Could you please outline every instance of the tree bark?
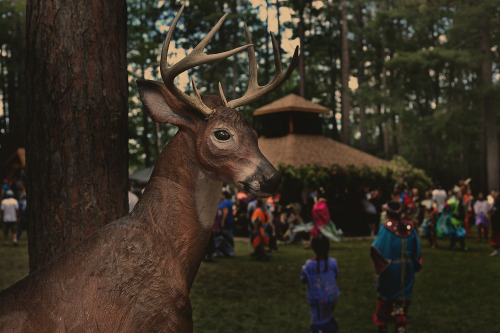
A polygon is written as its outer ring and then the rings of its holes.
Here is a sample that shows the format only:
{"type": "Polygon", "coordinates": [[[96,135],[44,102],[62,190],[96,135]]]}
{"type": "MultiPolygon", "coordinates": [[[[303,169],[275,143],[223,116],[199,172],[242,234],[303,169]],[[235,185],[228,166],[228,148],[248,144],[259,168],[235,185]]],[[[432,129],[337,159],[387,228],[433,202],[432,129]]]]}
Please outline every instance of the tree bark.
{"type": "Polygon", "coordinates": [[[301,1],[299,11],[299,28],[298,26],[299,34],[300,53],[299,56],[299,74],[300,78],[299,85],[299,93],[301,97],[306,98],[305,74],[305,56],[304,51],[305,35],[305,31],[304,12],[305,6],[304,2],[301,1]]]}
{"type": "Polygon", "coordinates": [[[27,120],[28,126],[26,174],[28,202],[30,271],[36,270],[104,225],[126,214],[128,210],[127,193],[128,156],[127,145],[128,92],[126,50],[126,4],[124,0],[61,1],[53,0],[30,0],[27,4],[27,61],[26,66],[28,101],[27,120]]]}
{"type": "Polygon", "coordinates": [[[265,40],[265,61],[264,72],[265,82],[270,82],[270,68],[269,47],[270,40],[269,23],[269,0],[266,0],[266,18],[265,25],[266,29],[265,40]]]}
{"type": "Polygon", "coordinates": [[[332,125],[332,139],[337,140],[335,141],[340,141],[340,135],[338,130],[336,114],[338,109],[337,106],[337,101],[335,95],[336,81],[337,73],[336,66],[336,62],[337,58],[333,55],[335,54],[334,50],[330,50],[329,54],[330,56],[330,79],[331,83],[330,84],[331,90],[330,94],[331,100],[331,109],[333,110],[332,125]]]}
{"type": "MultiPolygon", "coordinates": [[[[232,81],[231,97],[234,101],[234,99],[238,98],[238,93],[237,91],[239,75],[239,67],[237,57],[234,57],[234,58],[232,62],[232,73],[231,77],[232,81]]],[[[231,12],[234,16],[235,18],[238,17],[238,0],[234,0],[230,2],[230,6],[231,12]]],[[[234,31],[238,31],[238,23],[239,23],[237,19],[233,19],[232,22],[232,26],[234,30],[234,31]]]]}
{"type": "MultiPolygon", "coordinates": [[[[361,89],[365,82],[365,63],[363,53],[364,55],[364,35],[363,30],[364,28],[362,6],[358,5],[356,9],[356,22],[357,24],[359,37],[358,38],[358,80],[358,87],[361,89]]],[[[359,110],[360,116],[359,120],[360,142],[360,151],[367,151],[367,141],[366,118],[366,104],[364,96],[362,94],[359,98],[359,110]]]]}
{"type": "Polygon", "coordinates": [[[25,148],[25,119],[26,113],[25,94],[26,90],[24,74],[25,45],[24,40],[25,35],[24,30],[24,22],[19,13],[15,13],[16,19],[12,20],[11,34],[12,38],[11,51],[8,67],[8,112],[10,141],[10,148],[15,149],[21,147],[25,148]]]}
{"type": "Polygon", "coordinates": [[[483,99],[485,136],[486,152],[487,183],[488,191],[494,190],[499,191],[499,174],[500,170],[499,163],[498,138],[494,100],[494,97],[491,92],[492,82],[492,58],[491,49],[490,30],[488,25],[486,22],[481,28],[481,50],[483,54],[483,58],[481,64],[481,75],[482,87],[484,95],[483,99]]]}
{"type": "Polygon", "coordinates": [[[346,0],[342,0],[341,4],[342,8],[342,31],[341,64],[342,88],[341,92],[342,96],[341,98],[342,120],[342,142],[349,145],[351,136],[350,129],[350,102],[351,98],[348,84],[349,84],[350,71],[349,56],[348,40],[347,9],[346,0]]]}

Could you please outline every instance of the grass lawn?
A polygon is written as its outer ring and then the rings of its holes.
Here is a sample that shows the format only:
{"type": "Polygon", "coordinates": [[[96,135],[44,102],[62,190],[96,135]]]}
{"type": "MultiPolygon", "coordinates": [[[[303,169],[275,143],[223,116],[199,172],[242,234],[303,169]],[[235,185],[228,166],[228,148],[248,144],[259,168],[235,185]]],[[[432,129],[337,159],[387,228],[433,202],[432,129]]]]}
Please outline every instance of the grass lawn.
{"type": "MultiPolygon", "coordinates": [[[[269,262],[257,262],[249,256],[251,250],[246,241],[236,241],[236,259],[219,259],[212,263],[202,263],[191,292],[195,332],[309,332],[309,314],[305,298],[306,286],[301,283],[299,278],[302,264],[314,254],[300,245],[281,245],[278,253],[273,254],[269,262]]],[[[488,257],[491,250],[487,243],[478,244],[472,239],[467,242],[468,252],[453,251],[447,250],[448,240],[441,240],[439,249],[429,249],[427,242],[423,241],[423,270],[417,274],[408,325],[408,332],[497,332],[500,318],[498,303],[500,296],[500,257],[488,257]]],[[[330,255],[338,259],[340,276],[338,281],[341,293],[335,315],[340,327],[340,332],[375,332],[372,317],[377,293],[373,287],[374,274],[369,252],[371,240],[347,240],[333,245],[330,255]]],[[[4,288],[28,273],[27,243],[25,239],[18,247],[0,247],[0,289],[4,288]]]]}

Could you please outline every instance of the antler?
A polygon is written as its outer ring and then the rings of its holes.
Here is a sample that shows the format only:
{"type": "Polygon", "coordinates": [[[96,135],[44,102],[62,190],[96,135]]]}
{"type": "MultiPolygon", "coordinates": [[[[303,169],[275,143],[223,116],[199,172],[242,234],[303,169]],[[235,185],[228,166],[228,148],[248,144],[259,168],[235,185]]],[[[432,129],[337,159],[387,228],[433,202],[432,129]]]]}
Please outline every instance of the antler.
{"type": "MultiPolygon", "coordinates": [[[[225,105],[232,108],[248,104],[269,93],[280,86],[285,80],[287,80],[298,63],[298,45],[296,48],[290,64],[285,73],[282,72],[280,53],[274,35],[271,33],[275,67],[276,69],[275,74],[271,82],[270,82],[264,86],[259,86],[257,76],[257,63],[255,55],[255,51],[252,43],[250,34],[246,24],[245,25],[246,43],[251,46],[247,50],[249,61],[249,81],[247,90],[243,96],[239,98],[226,103],[225,105]]],[[[221,100],[226,101],[221,88],[220,87],[221,100]]]]}
{"type": "Polygon", "coordinates": [[[192,86],[195,93],[195,97],[189,96],[177,88],[174,83],[174,79],[181,73],[189,69],[199,65],[206,64],[219,60],[227,58],[253,46],[254,45],[245,45],[232,50],[216,54],[212,54],[208,55],[204,53],[204,49],[219,29],[227,16],[226,13],[205,37],[187,56],[172,66],[168,68],[167,60],[169,45],[174,30],[184,8],[184,4],[174,19],[164,42],[161,55],[160,68],[161,75],[165,85],[175,96],[184,102],[207,116],[211,115],[214,111],[203,103],[193,78],[191,77],[192,86]]]}
{"type": "Polygon", "coordinates": [[[184,102],[207,116],[211,115],[214,111],[203,103],[193,77],[191,77],[191,82],[195,96],[193,97],[186,94],[177,88],[174,83],[174,79],[181,73],[196,66],[209,63],[230,57],[246,49],[248,54],[249,62],[249,81],[247,90],[243,96],[237,99],[227,102],[220,83],[219,84],[219,92],[224,105],[233,108],[250,103],[269,93],[281,85],[291,74],[298,62],[298,45],[296,48],[290,64],[286,71],[283,74],[281,64],[280,53],[274,35],[271,33],[274,56],[274,61],[276,70],[272,81],[264,86],[259,86],[257,76],[257,64],[254,47],[252,43],[250,34],[247,26],[245,23],[245,32],[247,45],[242,46],[229,51],[208,55],[203,52],[207,45],[221,26],[228,14],[225,14],[199,44],[184,58],[169,68],[167,62],[169,45],[174,30],[184,8],[184,4],[174,19],[164,42],[161,55],[160,68],[161,75],[165,85],[175,96],[184,102]]]}

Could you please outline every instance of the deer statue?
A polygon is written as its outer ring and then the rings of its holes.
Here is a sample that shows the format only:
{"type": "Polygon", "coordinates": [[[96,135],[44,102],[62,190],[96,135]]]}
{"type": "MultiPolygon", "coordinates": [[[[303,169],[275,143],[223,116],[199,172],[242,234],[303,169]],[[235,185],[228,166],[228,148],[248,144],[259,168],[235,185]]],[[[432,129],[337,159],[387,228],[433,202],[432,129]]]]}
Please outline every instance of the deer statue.
{"type": "Polygon", "coordinates": [[[0,332],[192,332],[193,326],[189,292],[201,262],[210,234],[223,182],[232,183],[255,196],[267,196],[276,191],[281,181],[280,175],[259,150],[256,133],[245,118],[234,108],[252,102],[276,88],[288,78],[296,65],[298,53],[297,47],[288,69],[283,73],[277,43],[272,35],[276,72],[271,82],[261,87],[257,81],[257,63],[249,32],[245,25],[247,45],[223,53],[206,55],[204,49],[223,23],[225,15],[189,55],[170,67],[167,63],[168,48],[175,27],[184,7],[182,7],[172,23],[163,46],[160,66],[163,83],[138,79],[140,95],[149,114],[157,122],[174,124],[180,128],[159,156],[150,180],[140,200],[130,214],[105,226],[47,265],[0,293],[0,332]],[[247,51],[249,59],[249,81],[247,91],[238,99],[227,101],[219,84],[220,96],[200,96],[193,79],[194,96],[187,95],[174,85],[174,79],[181,73],[193,67],[229,57],[243,50],[247,51]]]}

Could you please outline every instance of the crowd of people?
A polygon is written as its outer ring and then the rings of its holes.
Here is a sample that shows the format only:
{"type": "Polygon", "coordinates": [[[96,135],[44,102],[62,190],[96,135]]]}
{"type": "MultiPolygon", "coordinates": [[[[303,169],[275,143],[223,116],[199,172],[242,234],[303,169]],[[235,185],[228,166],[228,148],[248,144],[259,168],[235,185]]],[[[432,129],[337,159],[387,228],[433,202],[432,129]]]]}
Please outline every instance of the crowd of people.
{"type": "MultiPolygon", "coordinates": [[[[422,198],[417,188],[408,190],[400,183],[395,184],[385,203],[379,190],[365,190],[366,197],[362,199],[369,203],[364,209],[377,216],[378,225],[372,218],[367,224],[374,239],[371,248],[371,256],[377,276],[377,297],[373,321],[379,332],[387,332],[388,324],[393,323],[397,332],[405,332],[408,311],[411,301],[415,275],[421,268],[421,250],[420,239],[427,239],[431,248],[437,248],[439,243],[448,238],[447,248],[467,251],[466,243],[472,236],[473,227],[477,228],[477,242],[489,242],[493,249],[491,256],[500,256],[500,194],[493,190],[487,196],[480,192],[474,197],[467,181],[460,184],[447,191],[437,184],[434,189],[426,191],[422,198]]],[[[304,242],[306,248],[311,248],[316,255],[304,264],[300,278],[307,286],[307,301],[310,307],[311,323],[311,332],[337,332],[338,326],[333,314],[340,293],[337,282],[339,271],[336,259],[329,256],[330,243],[342,241],[343,233],[332,220],[326,193],[322,188],[312,192],[308,197],[309,205],[303,205],[308,214],[304,214],[302,207],[299,203],[280,205],[280,194],[265,199],[255,198],[241,192],[232,194],[229,186],[221,191],[220,201],[213,224],[211,236],[203,260],[210,262],[217,258],[235,258],[234,237],[236,227],[249,236],[249,244],[253,249],[252,255],[256,260],[269,261],[272,251],[278,251],[279,242],[304,242]]],[[[26,195],[22,181],[4,181],[1,191],[1,214],[5,245],[9,245],[9,233],[11,233],[13,245],[17,245],[22,229],[24,211],[26,207],[26,195]]],[[[129,195],[131,209],[136,202],[131,189],[129,195]]]]}
{"type": "MultiPolygon", "coordinates": [[[[447,248],[467,251],[466,243],[472,236],[472,228],[477,228],[477,242],[489,242],[493,249],[491,256],[499,256],[500,244],[500,196],[494,190],[487,196],[480,192],[475,199],[467,182],[463,182],[447,191],[438,184],[431,190],[425,191],[423,198],[417,189],[408,190],[400,183],[395,184],[389,198],[384,203],[381,193],[377,190],[366,191],[366,200],[372,204],[371,213],[376,214],[378,224],[371,219],[367,226],[375,239],[371,247],[371,255],[377,276],[377,297],[373,321],[380,332],[387,332],[388,325],[394,323],[397,332],[405,332],[408,311],[411,300],[415,275],[421,268],[421,248],[420,239],[427,239],[430,247],[435,248],[447,238],[447,248]]],[[[307,301],[310,308],[311,322],[311,332],[335,332],[339,329],[333,313],[340,292],[336,282],[339,273],[336,259],[328,256],[330,243],[341,241],[343,234],[332,221],[326,194],[322,188],[310,194],[311,206],[304,208],[310,210],[309,214],[302,214],[302,205],[295,203],[284,206],[280,205],[280,194],[266,200],[253,198],[241,192],[231,195],[228,187],[222,193],[212,231],[212,235],[204,260],[212,261],[213,257],[234,258],[234,230],[237,224],[244,225],[249,237],[249,244],[253,249],[252,255],[255,259],[267,261],[273,251],[277,251],[279,242],[304,242],[306,248],[312,248],[315,254],[302,268],[301,279],[307,286],[307,301]]]]}
{"type": "Polygon", "coordinates": [[[285,206],[280,205],[280,194],[264,199],[256,198],[241,192],[231,194],[229,187],[223,189],[212,230],[212,234],[204,257],[204,261],[213,261],[213,257],[230,258],[234,257],[234,236],[237,232],[241,237],[249,237],[249,243],[253,249],[252,255],[255,259],[267,261],[271,257],[271,253],[278,250],[278,243],[298,242],[303,241],[307,242],[306,247],[310,248],[312,239],[316,235],[321,233],[331,240],[340,241],[343,231],[338,230],[330,218],[329,211],[323,191],[314,191],[311,197],[312,203],[312,221],[305,222],[301,214],[302,206],[297,203],[289,204],[285,206]]]}
{"type": "MultiPolygon", "coordinates": [[[[459,182],[461,183],[446,191],[440,184],[436,184],[434,189],[426,191],[422,199],[419,192],[416,188],[406,192],[400,184],[396,184],[391,195],[391,200],[398,200],[403,206],[403,217],[413,221],[418,229],[420,237],[427,240],[432,248],[438,247],[438,243],[448,237],[449,242],[447,246],[451,249],[456,249],[457,245],[460,250],[467,251],[466,241],[472,237],[472,228],[477,228],[477,242],[489,242],[493,249],[491,256],[499,256],[500,240],[500,215],[499,208],[500,200],[498,192],[492,191],[486,196],[483,192],[478,193],[476,199],[472,194],[471,188],[467,182],[459,182]],[[489,233],[491,226],[491,236],[489,233]]],[[[381,221],[385,219],[384,213],[381,213],[381,221]]]]}

